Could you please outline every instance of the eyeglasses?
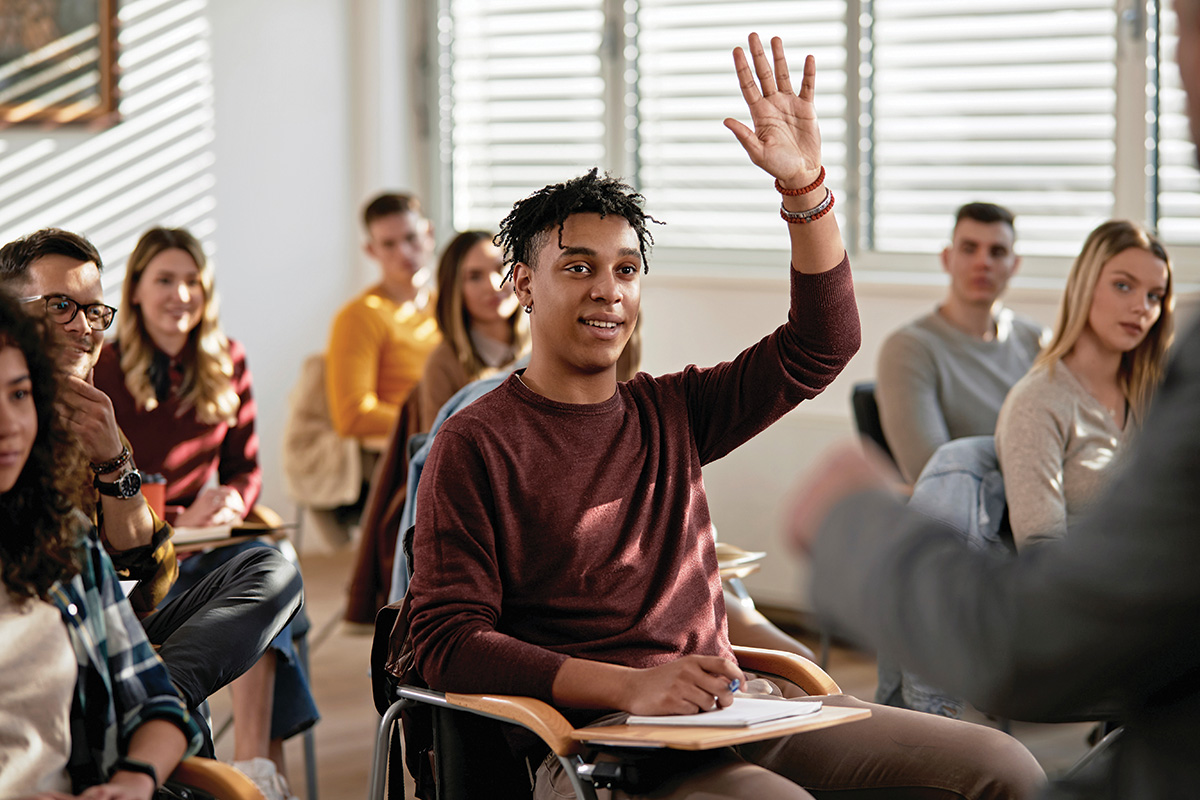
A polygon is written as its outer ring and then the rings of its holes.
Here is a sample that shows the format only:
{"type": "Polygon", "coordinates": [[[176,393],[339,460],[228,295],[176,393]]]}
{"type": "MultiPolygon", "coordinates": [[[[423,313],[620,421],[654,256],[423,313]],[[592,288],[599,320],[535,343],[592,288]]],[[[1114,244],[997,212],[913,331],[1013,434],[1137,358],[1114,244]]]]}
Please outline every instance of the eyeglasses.
{"type": "Polygon", "coordinates": [[[21,303],[31,303],[43,300],[46,314],[52,320],[61,324],[69,324],[82,309],[90,329],[102,331],[108,329],[112,323],[117,309],[105,304],[81,304],[66,295],[54,294],[19,298],[21,303]]]}

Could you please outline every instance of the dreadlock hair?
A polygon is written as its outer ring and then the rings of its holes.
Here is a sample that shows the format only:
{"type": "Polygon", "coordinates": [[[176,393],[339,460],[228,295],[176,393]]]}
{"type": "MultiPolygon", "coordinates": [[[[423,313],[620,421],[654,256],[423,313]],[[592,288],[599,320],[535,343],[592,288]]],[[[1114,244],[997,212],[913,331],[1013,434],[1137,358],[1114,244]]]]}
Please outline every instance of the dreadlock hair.
{"type": "Polygon", "coordinates": [[[13,347],[22,353],[29,371],[38,427],[29,457],[12,488],[0,495],[0,578],[10,595],[19,600],[36,597],[47,599],[49,590],[57,581],[69,579],[79,572],[77,535],[70,520],[72,509],[78,505],[87,480],[83,473],[86,460],[64,428],[62,419],[55,409],[58,386],[56,367],[51,355],[54,345],[47,324],[27,313],[10,293],[0,288],[0,350],[13,347]]]}
{"type": "Polygon", "coordinates": [[[604,217],[611,214],[623,217],[637,234],[644,272],[648,274],[647,247],[653,244],[653,238],[646,225],[647,221],[663,224],[643,211],[644,197],[630,186],[606,173],[600,177],[598,168],[592,168],[588,173],[560,184],[548,185],[516,203],[510,213],[501,223],[494,242],[504,252],[504,263],[508,268],[504,281],[511,278],[514,264],[521,263],[534,267],[533,258],[544,245],[552,230],[557,229],[558,243],[562,247],[563,223],[573,214],[594,213],[604,217]]]}

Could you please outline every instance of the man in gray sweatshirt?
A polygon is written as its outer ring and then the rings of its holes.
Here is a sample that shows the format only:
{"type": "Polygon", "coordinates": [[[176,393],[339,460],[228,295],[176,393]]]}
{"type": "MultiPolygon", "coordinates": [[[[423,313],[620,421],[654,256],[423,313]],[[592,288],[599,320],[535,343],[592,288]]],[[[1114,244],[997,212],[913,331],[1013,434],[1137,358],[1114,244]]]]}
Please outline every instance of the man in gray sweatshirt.
{"type": "Polygon", "coordinates": [[[946,298],[935,310],[890,334],[879,352],[876,393],[885,437],[906,482],[913,484],[929,458],[941,444],[965,436],[993,434],[999,409],[1010,387],[1027,372],[1041,346],[1044,328],[1032,320],[1016,315],[999,301],[1021,261],[1014,251],[1015,234],[1013,213],[999,205],[975,202],[958,209],[951,244],[940,254],[943,267],[951,279],[946,298]]]}

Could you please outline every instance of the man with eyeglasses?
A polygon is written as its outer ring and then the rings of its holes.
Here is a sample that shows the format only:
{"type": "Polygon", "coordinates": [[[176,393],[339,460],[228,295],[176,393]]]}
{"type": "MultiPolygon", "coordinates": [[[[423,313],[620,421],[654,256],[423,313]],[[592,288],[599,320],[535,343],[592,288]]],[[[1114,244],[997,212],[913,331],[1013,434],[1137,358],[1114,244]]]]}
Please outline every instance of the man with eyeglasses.
{"type": "Polygon", "coordinates": [[[0,286],[19,298],[30,312],[50,319],[59,349],[54,357],[62,371],[58,408],[90,464],[95,492],[94,518],[102,540],[121,576],[138,582],[128,597],[184,701],[193,709],[256,662],[302,604],[302,583],[298,572],[278,551],[259,547],[239,555],[207,575],[200,583],[156,609],[179,573],[169,526],[154,514],[140,491],[140,480],[128,443],[118,426],[110,399],[92,384],[92,371],[99,357],[105,329],[111,327],[116,309],[103,303],[101,255],[83,236],[49,227],[0,247],[0,286]]]}

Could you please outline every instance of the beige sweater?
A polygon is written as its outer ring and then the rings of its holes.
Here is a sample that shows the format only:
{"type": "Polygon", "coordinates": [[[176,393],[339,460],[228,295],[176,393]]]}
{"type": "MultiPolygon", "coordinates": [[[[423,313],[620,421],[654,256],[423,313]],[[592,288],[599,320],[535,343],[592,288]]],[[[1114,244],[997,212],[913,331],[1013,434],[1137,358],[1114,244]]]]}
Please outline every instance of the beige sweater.
{"type": "Polygon", "coordinates": [[[1060,360],[1050,369],[1035,368],[1013,387],[1001,409],[996,430],[996,448],[1003,476],[1013,534],[1018,548],[1039,541],[1061,538],[1109,480],[1119,452],[1126,444],[1133,426],[1128,423],[1123,432],[1102,403],[1090,394],[1060,360]]]}
{"type": "Polygon", "coordinates": [[[50,603],[38,600],[16,602],[0,582],[0,641],[7,645],[0,649],[0,798],[16,797],[48,790],[70,792],[71,783],[65,769],[70,755],[70,712],[77,671],[75,653],[58,609],[50,603]]]}

